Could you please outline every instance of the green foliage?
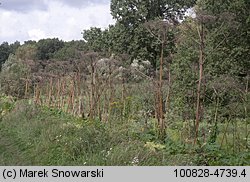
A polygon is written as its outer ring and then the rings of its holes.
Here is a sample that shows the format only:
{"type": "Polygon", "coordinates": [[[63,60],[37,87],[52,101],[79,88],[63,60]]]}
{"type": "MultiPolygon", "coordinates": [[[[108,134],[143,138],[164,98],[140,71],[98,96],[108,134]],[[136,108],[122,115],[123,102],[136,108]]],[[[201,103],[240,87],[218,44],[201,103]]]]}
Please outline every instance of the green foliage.
{"type": "Polygon", "coordinates": [[[208,141],[209,144],[212,144],[216,142],[218,133],[218,124],[216,121],[215,123],[212,129],[211,128],[211,133],[210,137],[208,141]]]}
{"type": "MultiPolygon", "coordinates": [[[[202,0],[197,2],[197,6],[195,8],[196,18],[187,18],[179,27],[177,50],[172,68],[176,79],[173,84],[173,88],[177,91],[176,98],[182,103],[181,107],[184,114],[187,109],[183,107],[183,105],[189,108],[192,108],[196,102],[196,89],[199,71],[198,67],[199,55],[199,43],[200,39],[198,30],[201,26],[204,28],[205,36],[205,48],[204,50],[205,60],[203,64],[204,70],[204,77],[202,82],[203,88],[201,99],[203,103],[204,118],[210,118],[210,121],[215,119],[215,110],[217,110],[216,117],[237,117],[244,118],[244,101],[241,99],[245,97],[244,89],[248,87],[246,81],[249,75],[248,70],[250,65],[248,60],[249,54],[249,47],[246,42],[246,37],[242,35],[247,35],[245,29],[248,25],[239,18],[246,18],[244,14],[239,15],[239,9],[245,10],[247,3],[243,1],[228,1],[225,3],[221,1],[212,2],[210,1],[202,0]],[[213,113],[209,113],[211,107],[218,109],[213,109],[213,113]],[[239,37],[235,36],[236,34],[241,36],[239,37]],[[218,99],[220,103],[216,104],[218,99]]],[[[189,110],[189,114],[193,111],[189,110]]]]}
{"type": "MultiPolygon", "coordinates": [[[[5,150],[10,150],[16,146],[20,152],[18,154],[25,164],[40,165],[108,165],[146,165],[151,163],[153,165],[152,161],[155,157],[143,148],[143,143],[132,138],[131,140],[127,140],[128,135],[127,130],[116,130],[119,128],[106,128],[106,126],[98,121],[84,121],[76,119],[62,113],[57,113],[45,108],[41,108],[31,105],[24,101],[25,102],[18,102],[13,112],[5,116],[3,120],[0,124],[1,132],[4,138],[9,137],[12,139],[6,144],[12,147],[5,150]],[[120,131],[115,134],[111,131],[120,131]],[[14,143],[18,140],[18,144],[14,143]],[[136,161],[138,157],[139,162],[136,161]]],[[[13,161],[9,163],[11,158],[7,158],[4,164],[18,164],[13,161]]],[[[114,127],[122,127],[119,125],[114,125],[114,127]]],[[[0,142],[0,145],[7,145],[0,142]]],[[[5,155],[6,153],[12,151],[6,151],[5,155]]]]}
{"type": "Polygon", "coordinates": [[[79,59],[80,55],[80,53],[79,55],[74,47],[64,47],[58,51],[54,53],[53,58],[60,60],[64,60],[65,61],[73,59],[79,59]]]}
{"type": "Polygon", "coordinates": [[[21,46],[15,51],[15,54],[18,59],[25,60],[35,60],[36,58],[37,52],[37,48],[35,44],[25,44],[21,46]]]}
{"type": "Polygon", "coordinates": [[[64,46],[64,42],[58,39],[59,38],[55,38],[53,39],[43,39],[38,41],[36,45],[37,45],[37,54],[36,56],[38,60],[47,60],[53,58],[53,54],[57,51],[59,51],[64,46]]]}
{"type": "MultiPolygon", "coordinates": [[[[144,24],[145,22],[159,18],[174,19],[182,17],[184,13],[186,8],[190,7],[195,2],[191,1],[185,1],[185,3],[181,2],[161,0],[156,2],[154,1],[140,1],[136,2],[128,0],[119,1],[113,0],[111,3],[111,13],[116,20],[118,20],[116,24],[103,31],[99,28],[91,28],[88,30],[84,30],[83,37],[87,44],[88,49],[94,51],[105,52],[109,54],[114,53],[119,54],[123,54],[125,53],[129,55],[131,60],[136,59],[149,60],[156,69],[156,63],[160,56],[160,50],[161,44],[154,36],[149,33],[144,24]]],[[[170,46],[169,50],[173,49],[174,45],[170,46]]]]}
{"type": "Polygon", "coordinates": [[[20,45],[20,42],[16,42],[12,44],[8,45],[10,44],[6,42],[3,42],[0,46],[0,69],[3,63],[4,65],[4,63],[8,58],[10,54],[14,54],[14,53],[20,45]]]}
{"type": "Polygon", "coordinates": [[[1,118],[10,112],[15,106],[14,98],[4,95],[1,95],[0,98],[0,118],[1,118]]]}
{"type": "Polygon", "coordinates": [[[157,0],[159,1],[151,0],[142,1],[124,0],[112,0],[111,3],[111,13],[114,18],[119,22],[120,22],[126,26],[134,26],[146,22],[144,21],[153,20],[156,18],[174,19],[178,18],[182,18],[184,13],[187,8],[192,7],[195,1],[191,0],[186,1],[170,0],[157,0]]]}
{"type": "Polygon", "coordinates": [[[197,148],[196,150],[197,154],[195,159],[195,163],[196,161],[197,165],[210,166],[235,166],[233,165],[239,166],[248,165],[248,164],[250,157],[248,153],[244,152],[237,153],[237,155],[232,153],[229,153],[221,149],[220,148],[218,145],[214,144],[207,144],[200,148],[197,148]]]}
{"type": "Polygon", "coordinates": [[[166,144],[166,153],[170,155],[184,154],[187,153],[187,148],[184,144],[179,142],[175,142],[170,139],[167,139],[165,146],[166,144]]]}
{"type": "Polygon", "coordinates": [[[108,52],[109,45],[108,44],[108,37],[106,36],[109,36],[107,30],[102,31],[101,28],[92,27],[88,30],[84,30],[82,34],[83,34],[83,38],[86,43],[87,43],[87,48],[89,51],[102,52],[108,52]]]}
{"type": "Polygon", "coordinates": [[[222,1],[216,1],[212,2],[207,0],[201,0],[199,6],[210,15],[215,16],[217,21],[211,26],[208,28],[211,30],[218,30],[213,32],[213,37],[211,40],[214,47],[212,56],[214,61],[218,58],[220,62],[215,68],[217,67],[221,69],[217,72],[227,72],[232,75],[237,76],[245,76],[250,68],[248,62],[250,45],[249,38],[249,26],[250,28],[249,15],[248,10],[250,6],[249,2],[245,0],[232,1],[232,0],[226,2],[222,1]]]}
{"type": "MultiPolygon", "coordinates": [[[[143,124],[139,122],[117,122],[111,121],[113,124],[111,126],[96,120],[89,121],[75,118],[57,110],[37,106],[25,100],[16,102],[14,107],[11,101],[11,109],[2,118],[0,122],[0,152],[0,165],[112,165],[126,165],[130,166],[135,165],[141,166],[156,165],[160,166],[163,165],[249,165],[249,156],[247,151],[242,151],[234,154],[221,148],[215,144],[205,144],[193,148],[192,144],[186,144],[175,137],[176,133],[179,133],[179,128],[172,129],[164,143],[160,142],[155,136],[153,130],[153,126],[149,124],[147,129],[142,129],[143,124]]],[[[10,99],[3,97],[4,103],[10,99]]],[[[181,127],[181,122],[175,126],[181,127]]]]}
{"type": "Polygon", "coordinates": [[[53,54],[53,58],[58,59],[56,60],[61,60],[65,61],[70,60],[77,60],[81,58],[81,51],[85,50],[86,46],[86,44],[85,42],[81,40],[82,41],[76,41],[66,42],[64,43],[64,47],[60,49],[53,54]]]}
{"type": "Polygon", "coordinates": [[[4,64],[0,73],[0,82],[1,88],[0,86],[1,92],[2,92],[8,95],[16,97],[23,97],[25,93],[25,80],[29,74],[30,72],[30,68],[14,55],[10,55],[8,59],[4,64]]]}
{"type": "Polygon", "coordinates": [[[118,21],[104,30],[94,27],[83,31],[83,41],[64,42],[58,39],[45,39],[38,41],[27,41],[22,45],[18,42],[9,45],[6,41],[0,45],[0,64],[2,68],[0,75],[0,89],[5,95],[0,96],[0,164],[9,165],[249,165],[249,119],[250,101],[249,88],[250,64],[249,9],[250,5],[248,0],[227,1],[191,0],[186,1],[172,0],[138,0],[111,0],[111,15],[118,21]],[[95,113],[98,117],[80,119],[69,115],[60,110],[32,104],[32,101],[20,100],[16,103],[12,97],[24,98],[26,82],[33,86],[39,82],[41,97],[44,101],[44,93],[52,92],[51,100],[56,103],[58,99],[69,97],[69,102],[63,105],[68,108],[70,99],[74,102],[79,99],[79,105],[82,104],[85,112],[89,111],[88,103],[97,108],[95,113]],[[162,45],[164,56],[163,65],[164,75],[162,90],[163,99],[169,101],[163,104],[168,108],[164,112],[166,128],[165,140],[159,140],[157,122],[154,111],[159,107],[155,96],[157,85],[158,69],[162,45]],[[130,66],[131,61],[136,59],[140,61],[147,60],[153,65],[150,72],[145,75],[143,71],[137,80],[133,78],[135,74],[130,66]],[[198,132],[197,145],[193,144],[195,133],[195,113],[198,93],[200,97],[200,126],[198,132]],[[70,86],[58,80],[48,84],[44,75],[54,75],[59,77],[63,80],[73,80],[70,86]],[[199,77],[199,67],[202,64],[204,77],[201,80],[201,93],[197,92],[197,85],[199,77]],[[195,13],[194,17],[184,17],[185,12],[190,6],[195,13]],[[100,55],[111,58],[106,66],[99,61],[100,55]],[[204,50],[201,41],[201,30],[204,30],[204,50]],[[98,120],[103,117],[107,117],[106,124],[98,120]],[[204,57],[204,62],[199,65],[201,53],[204,57]],[[79,78],[74,77],[76,71],[79,78]],[[58,89],[63,86],[63,91],[58,89]]]}

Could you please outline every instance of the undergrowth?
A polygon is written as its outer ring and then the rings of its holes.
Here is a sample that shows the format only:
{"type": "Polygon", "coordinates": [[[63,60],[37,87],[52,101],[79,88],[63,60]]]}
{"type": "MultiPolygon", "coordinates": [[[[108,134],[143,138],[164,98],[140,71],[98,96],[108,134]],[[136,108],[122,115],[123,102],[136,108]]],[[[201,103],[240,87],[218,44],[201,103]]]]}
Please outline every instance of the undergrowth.
{"type": "Polygon", "coordinates": [[[248,149],[237,151],[233,151],[219,145],[219,142],[201,143],[194,147],[192,143],[184,142],[183,135],[185,128],[181,122],[173,123],[168,129],[165,141],[158,140],[153,124],[153,120],[145,127],[143,123],[139,121],[133,121],[127,122],[119,120],[117,121],[112,121],[112,125],[106,124],[96,120],[89,120],[73,117],[58,110],[37,106],[25,100],[15,102],[7,98],[0,102],[1,113],[0,130],[0,165],[84,165],[91,166],[95,165],[116,166],[130,166],[134,165],[143,166],[187,165],[250,165],[250,155],[248,149]]]}

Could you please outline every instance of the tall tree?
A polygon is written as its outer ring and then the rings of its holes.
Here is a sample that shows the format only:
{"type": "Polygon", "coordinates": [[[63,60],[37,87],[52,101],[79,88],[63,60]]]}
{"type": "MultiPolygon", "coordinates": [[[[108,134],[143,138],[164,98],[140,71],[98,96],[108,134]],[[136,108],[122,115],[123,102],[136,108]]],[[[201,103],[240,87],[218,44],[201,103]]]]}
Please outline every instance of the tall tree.
{"type": "Polygon", "coordinates": [[[104,35],[104,31],[103,31],[100,29],[102,28],[92,27],[88,30],[84,30],[82,34],[83,34],[83,38],[86,43],[87,43],[87,49],[93,51],[97,52],[101,52],[103,51],[105,46],[104,35]]]}
{"type": "Polygon", "coordinates": [[[113,17],[117,20],[116,29],[117,31],[118,27],[123,33],[119,40],[122,44],[126,45],[123,50],[126,54],[127,53],[132,56],[132,58],[146,59],[150,61],[156,69],[157,63],[160,58],[161,52],[161,44],[145,28],[144,23],[153,20],[157,19],[164,20],[170,20],[173,22],[177,23],[179,19],[182,19],[185,12],[187,8],[192,7],[195,1],[191,0],[187,1],[169,0],[141,0],[137,1],[133,0],[111,0],[111,13],[113,17]],[[130,42],[127,44],[125,43],[130,42]]]}
{"type": "Polygon", "coordinates": [[[132,0],[111,0],[111,13],[114,18],[119,22],[129,27],[139,25],[137,24],[143,23],[150,20],[154,20],[156,18],[166,19],[170,19],[173,21],[177,21],[177,19],[182,19],[184,14],[186,10],[187,9],[193,6],[195,2],[195,0],[189,0],[185,1],[177,0],[136,0],[138,1],[132,0]]]}
{"type": "Polygon", "coordinates": [[[175,68],[174,72],[176,77],[175,86],[178,85],[176,90],[181,93],[179,98],[184,97],[182,101],[187,104],[189,104],[187,108],[194,108],[192,112],[194,114],[195,138],[195,143],[198,137],[199,122],[204,115],[205,107],[214,106],[214,120],[216,124],[217,116],[220,110],[223,115],[232,115],[233,112],[229,113],[223,108],[228,108],[238,100],[242,100],[240,94],[242,91],[241,80],[247,76],[247,70],[249,70],[249,61],[246,60],[249,55],[249,47],[248,42],[246,29],[247,25],[246,21],[239,21],[243,17],[237,15],[240,11],[245,9],[247,3],[243,1],[216,1],[200,0],[196,5],[194,18],[189,18],[179,25],[180,33],[177,54],[175,57],[175,68]],[[243,6],[237,10],[235,11],[237,6],[243,6]],[[224,106],[218,109],[219,106],[224,106]]]}
{"type": "Polygon", "coordinates": [[[10,52],[10,48],[8,42],[3,42],[0,46],[0,65],[1,65],[8,59],[10,52]]]}
{"type": "Polygon", "coordinates": [[[21,46],[15,51],[15,54],[17,59],[26,60],[34,60],[36,59],[37,49],[36,45],[32,44],[25,44],[21,46]]]}
{"type": "Polygon", "coordinates": [[[64,44],[65,43],[57,38],[53,38],[55,39],[43,39],[38,41],[36,45],[37,45],[37,59],[42,60],[47,60],[54,57],[53,56],[54,53],[62,48],[63,48],[64,44]]]}
{"type": "Polygon", "coordinates": [[[17,41],[15,42],[11,44],[10,44],[7,42],[3,42],[0,46],[0,69],[1,71],[1,67],[8,58],[11,53],[14,54],[16,50],[17,50],[20,45],[20,42],[17,41]]]}

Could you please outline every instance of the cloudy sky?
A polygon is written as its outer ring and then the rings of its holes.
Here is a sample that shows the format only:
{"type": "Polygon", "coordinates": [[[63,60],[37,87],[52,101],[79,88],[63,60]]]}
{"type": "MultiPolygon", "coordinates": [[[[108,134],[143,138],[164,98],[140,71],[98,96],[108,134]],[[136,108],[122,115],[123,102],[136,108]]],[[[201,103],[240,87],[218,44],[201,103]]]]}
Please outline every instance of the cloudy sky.
{"type": "Polygon", "coordinates": [[[94,26],[104,28],[113,23],[115,23],[110,14],[110,0],[0,0],[1,3],[0,8],[0,43],[5,42],[3,41],[13,42],[17,40],[22,42],[26,40],[38,40],[44,38],[52,38],[57,37],[64,40],[77,40],[82,39],[81,32],[84,30],[94,26]]]}

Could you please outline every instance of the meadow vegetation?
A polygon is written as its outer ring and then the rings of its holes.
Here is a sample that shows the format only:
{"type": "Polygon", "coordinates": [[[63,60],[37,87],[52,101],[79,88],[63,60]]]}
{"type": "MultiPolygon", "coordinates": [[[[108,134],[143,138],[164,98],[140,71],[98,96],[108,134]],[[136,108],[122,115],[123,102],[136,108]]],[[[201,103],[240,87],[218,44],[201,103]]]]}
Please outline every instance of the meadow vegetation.
{"type": "Polygon", "coordinates": [[[109,123],[104,123],[97,119],[93,120],[78,118],[60,110],[37,105],[27,100],[23,100],[13,101],[12,99],[2,96],[1,103],[2,114],[0,123],[1,137],[0,148],[1,150],[0,165],[105,165],[111,166],[132,165],[144,166],[181,165],[249,165],[249,140],[247,141],[245,137],[245,124],[241,120],[227,123],[220,123],[215,129],[213,124],[202,124],[201,129],[201,136],[199,137],[197,145],[193,146],[193,141],[189,139],[192,128],[188,123],[181,120],[177,120],[169,123],[164,141],[160,140],[157,135],[157,129],[155,126],[156,119],[148,119],[146,126],[145,121],[145,116],[139,115],[130,120],[125,119],[113,120],[109,123]],[[215,132],[218,138],[214,141],[215,132]]]}

